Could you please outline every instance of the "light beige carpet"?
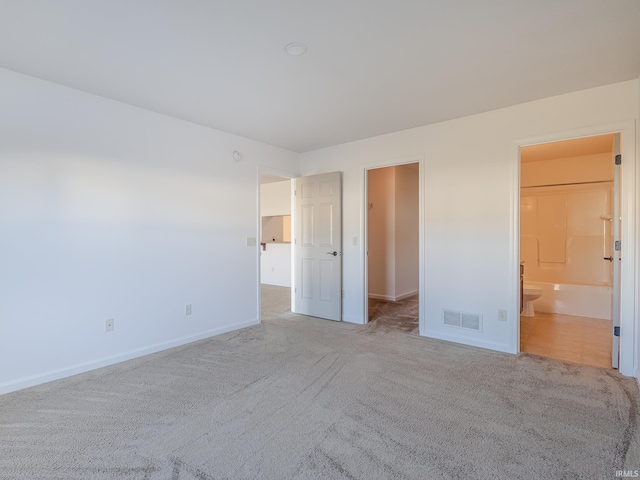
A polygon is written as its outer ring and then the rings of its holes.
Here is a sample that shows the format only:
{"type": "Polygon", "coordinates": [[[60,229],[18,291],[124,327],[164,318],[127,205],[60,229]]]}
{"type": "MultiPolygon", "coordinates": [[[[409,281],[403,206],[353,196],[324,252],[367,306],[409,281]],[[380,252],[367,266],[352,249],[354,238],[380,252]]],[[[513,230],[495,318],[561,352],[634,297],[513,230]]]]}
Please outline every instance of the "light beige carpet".
{"type": "Polygon", "coordinates": [[[263,302],[267,319],[260,325],[88,373],[0,397],[0,479],[314,479],[614,479],[619,468],[640,469],[637,416],[639,395],[635,380],[622,377],[615,371],[575,365],[528,355],[513,356],[421,338],[415,335],[291,315],[283,304],[287,295],[277,288],[272,299],[263,302]]]}

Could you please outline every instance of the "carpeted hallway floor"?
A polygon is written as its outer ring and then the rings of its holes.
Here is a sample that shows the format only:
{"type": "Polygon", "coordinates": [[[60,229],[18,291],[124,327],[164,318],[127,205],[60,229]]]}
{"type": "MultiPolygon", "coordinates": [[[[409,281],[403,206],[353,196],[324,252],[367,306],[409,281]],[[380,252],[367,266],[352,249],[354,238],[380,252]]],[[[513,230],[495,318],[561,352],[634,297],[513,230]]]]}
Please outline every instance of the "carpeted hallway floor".
{"type": "Polygon", "coordinates": [[[418,335],[419,333],[419,298],[417,294],[413,296],[399,301],[393,302],[368,298],[369,328],[382,329],[386,331],[397,330],[418,335]]]}
{"type": "Polygon", "coordinates": [[[428,339],[406,333],[298,316],[288,312],[285,295],[280,292],[280,300],[263,300],[263,324],[56,382],[0,396],[0,478],[5,479],[534,479],[614,479],[619,468],[640,469],[640,449],[638,439],[638,388],[634,379],[622,377],[615,371],[576,365],[529,355],[512,356],[428,339]]]}

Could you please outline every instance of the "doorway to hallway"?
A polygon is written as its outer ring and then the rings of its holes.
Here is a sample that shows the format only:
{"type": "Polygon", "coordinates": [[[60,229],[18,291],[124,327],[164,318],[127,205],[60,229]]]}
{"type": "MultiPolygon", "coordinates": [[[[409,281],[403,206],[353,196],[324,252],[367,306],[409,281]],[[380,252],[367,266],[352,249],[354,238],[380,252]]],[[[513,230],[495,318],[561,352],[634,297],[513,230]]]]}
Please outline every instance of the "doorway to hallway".
{"type": "Polygon", "coordinates": [[[259,206],[259,221],[260,283],[259,287],[260,303],[260,318],[265,317],[265,312],[271,315],[273,308],[281,309],[284,304],[289,313],[291,310],[290,292],[292,285],[292,278],[291,223],[292,207],[291,178],[265,173],[260,173],[259,206]],[[283,303],[283,295],[287,296],[288,301],[283,303]]]}
{"type": "Polygon", "coordinates": [[[366,170],[366,283],[367,287],[366,298],[367,321],[371,327],[419,334],[420,300],[420,246],[420,180],[420,163],[408,163],[370,169],[366,170]]]}

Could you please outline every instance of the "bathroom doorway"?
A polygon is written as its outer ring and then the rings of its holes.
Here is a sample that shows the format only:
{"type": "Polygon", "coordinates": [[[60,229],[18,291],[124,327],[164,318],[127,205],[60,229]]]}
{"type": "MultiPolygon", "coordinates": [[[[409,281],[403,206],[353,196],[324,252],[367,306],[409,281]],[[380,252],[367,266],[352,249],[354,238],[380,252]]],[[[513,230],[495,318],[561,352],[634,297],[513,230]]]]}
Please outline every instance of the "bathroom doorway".
{"type": "Polygon", "coordinates": [[[615,243],[620,237],[619,167],[614,164],[619,148],[620,134],[607,134],[520,147],[520,260],[524,271],[520,325],[520,351],[588,365],[610,368],[618,368],[618,341],[613,334],[615,325],[619,325],[619,291],[620,253],[615,243]]]}
{"type": "Polygon", "coordinates": [[[366,280],[365,321],[373,328],[388,331],[401,331],[413,334],[419,334],[420,300],[420,163],[399,164],[365,170],[365,216],[366,280]]]}

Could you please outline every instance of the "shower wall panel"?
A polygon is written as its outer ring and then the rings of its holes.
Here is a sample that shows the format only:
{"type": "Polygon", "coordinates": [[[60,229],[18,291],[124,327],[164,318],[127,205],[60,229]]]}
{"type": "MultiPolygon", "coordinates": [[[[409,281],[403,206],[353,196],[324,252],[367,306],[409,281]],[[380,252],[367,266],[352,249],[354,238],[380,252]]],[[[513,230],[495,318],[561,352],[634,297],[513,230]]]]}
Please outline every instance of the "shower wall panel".
{"type": "Polygon", "coordinates": [[[521,258],[525,263],[525,280],[530,281],[563,284],[611,286],[612,262],[603,259],[612,254],[612,234],[611,225],[612,203],[612,183],[606,182],[597,184],[523,188],[521,195],[521,258]]]}

